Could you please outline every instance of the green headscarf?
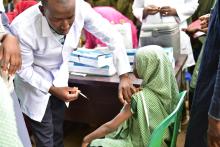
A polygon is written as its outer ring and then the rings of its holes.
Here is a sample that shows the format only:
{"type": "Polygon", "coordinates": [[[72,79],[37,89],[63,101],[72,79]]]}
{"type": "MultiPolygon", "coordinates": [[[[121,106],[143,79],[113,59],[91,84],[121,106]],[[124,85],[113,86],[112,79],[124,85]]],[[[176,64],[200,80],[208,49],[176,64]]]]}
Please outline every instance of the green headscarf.
{"type": "MultiPolygon", "coordinates": [[[[161,47],[153,45],[139,48],[136,54],[136,63],[135,63],[138,75],[143,81],[141,85],[142,90],[136,93],[132,96],[131,103],[131,110],[133,114],[131,118],[126,121],[114,132],[108,135],[103,139],[96,139],[91,143],[91,147],[95,146],[110,147],[145,147],[148,145],[150,137],[153,131],[158,125],[161,121],[165,119],[174,109],[178,101],[178,90],[172,66],[166,54],[161,47]]],[[[170,136],[169,130],[167,130],[163,138],[162,146],[165,147],[169,144],[170,136]]]]}
{"type": "Polygon", "coordinates": [[[9,93],[10,93],[5,84],[2,78],[0,76],[0,87],[1,91],[0,102],[0,146],[3,147],[23,147],[22,143],[19,137],[18,132],[16,119],[13,104],[13,100],[9,93]]]}
{"type": "MultiPolygon", "coordinates": [[[[161,47],[154,45],[149,45],[151,46],[146,46],[139,49],[136,54],[136,62],[135,64],[137,73],[139,77],[144,80],[141,85],[142,90],[138,93],[133,95],[132,104],[131,103],[132,110],[137,117],[140,129],[144,144],[148,144],[150,136],[153,131],[163,119],[164,119],[173,111],[175,107],[178,102],[178,88],[176,80],[174,75],[174,71],[168,57],[161,47]],[[149,122],[147,122],[146,117],[146,111],[144,111],[144,104],[148,110],[149,122]],[[145,124],[149,123],[149,127],[145,124]],[[143,96],[144,102],[142,99],[143,96]]],[[[167,130],[164,136],[163,143],[162,141],[163,146],[168,146],[170,138],[170,134],[168,130],[167,130]]]]}
{"type": "Polygon", "coordinates": [[[176,80],[174,75],[174,71],[168,57],[161,47],[154,45],[149,45],[151,46],[146,46],[139,49],[136,54],[136,65],[137,73],[140,79],[144,79],[141,85],[141,87],[144,91],[148,91],[153,92],[156,96],[162,98],[160,99],[167,111],[167,113],[171,113],[173,111],[173,107],[172,103],[167,103],[168,101],[172,102],[171,101],[175,100],[175,104],[178,97],[178,88],[176,80]]]}

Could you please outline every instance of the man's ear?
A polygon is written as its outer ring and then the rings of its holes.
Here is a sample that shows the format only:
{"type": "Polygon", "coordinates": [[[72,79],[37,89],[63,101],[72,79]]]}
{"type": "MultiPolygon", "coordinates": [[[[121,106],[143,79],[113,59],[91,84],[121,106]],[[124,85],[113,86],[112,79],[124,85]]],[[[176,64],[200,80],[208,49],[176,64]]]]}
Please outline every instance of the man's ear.
{"type": "Polygon", "coordinates": [[[44,10],[44,6],[39,5],[39,8],[43,16],[45,16],[44,10]]]}

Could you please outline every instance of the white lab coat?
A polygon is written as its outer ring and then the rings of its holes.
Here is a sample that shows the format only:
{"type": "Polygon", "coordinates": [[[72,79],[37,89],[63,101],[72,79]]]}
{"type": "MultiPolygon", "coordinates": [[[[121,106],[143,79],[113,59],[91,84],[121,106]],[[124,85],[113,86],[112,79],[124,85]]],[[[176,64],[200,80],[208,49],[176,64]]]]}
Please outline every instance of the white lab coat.
{"type": "MultiPolygon", "coordinates": [[[[186,20],[194,13],[198,6],[198,0],[134,0],[133,7],[133,13],[135,17],[139,19],[142,23],[158,23],[175,22],[179,24],[180,25],[180,29],[185,28],[187,27],[187,23],[186,20]],[[171,16],[165,17],[161,17],[159,13],[158,13],[154,15],[149,15],[145,18],[147,19],[142,20],[144,6],[145,7],[149,5],[155,5],[160,7],[165,6],[169,6],[176,9],[178,16],[178,17],[171,16]]],[[[181,54],[188,54],[188,58],[184,67],[189,67],[195,64],[194,58],[193,55],[192,48],[189,36],[184,32],[182,30],[180,33],[180,38],[181,54]]]]}
{"type": "Polygon", "coordinates": [[[126,51],[122,42],[122,38],[118,32],[112,28],[108,21],[104,19],[91,8],[90,5],[82,0],[77,0],[76,5],[75,20],[69,32],[66,36],[66,39],[64,45],[60,43],[51,31],[46,19],[41,13],[37,5],[31,7],[15,18],[11,25],[12,32],[18,37],[21,45],[22,67],[15,79],[15,90],[21,104],[22,111],[32,119],[37,121],[41,121],[44,115],[50,95],[48,92],[52,84],[57,87],[68,86],[69,71],[68,73],[68,62],[70,53],[77,47],[80,37],[82,29],[84,28],[108,44],[110,49],[113,51],[114,64],[119,75],[126,73],[131,71],[126,51]]]}

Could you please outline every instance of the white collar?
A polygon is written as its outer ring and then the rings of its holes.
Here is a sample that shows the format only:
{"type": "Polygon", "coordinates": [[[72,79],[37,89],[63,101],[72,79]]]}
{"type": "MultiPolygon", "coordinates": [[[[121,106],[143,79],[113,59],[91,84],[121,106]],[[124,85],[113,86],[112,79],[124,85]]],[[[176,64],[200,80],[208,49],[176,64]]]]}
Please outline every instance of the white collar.
{"type": "Polygon", "coordinates": [[[45,37],[49,37],[53,36],[53,34],[48,23],[46,19],[47,18],[42,15],[42,36],[45,37]]]}

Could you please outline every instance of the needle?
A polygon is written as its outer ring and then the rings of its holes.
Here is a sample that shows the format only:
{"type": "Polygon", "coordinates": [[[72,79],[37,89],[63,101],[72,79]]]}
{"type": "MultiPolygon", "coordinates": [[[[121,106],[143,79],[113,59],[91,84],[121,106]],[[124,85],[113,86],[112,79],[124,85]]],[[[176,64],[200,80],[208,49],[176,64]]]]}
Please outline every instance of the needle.
{"type": "Polygon", "coordinates": [[[88,97],[81,92],[79,92],[80,95],[88,100],[89,100],[88,97]]]}

